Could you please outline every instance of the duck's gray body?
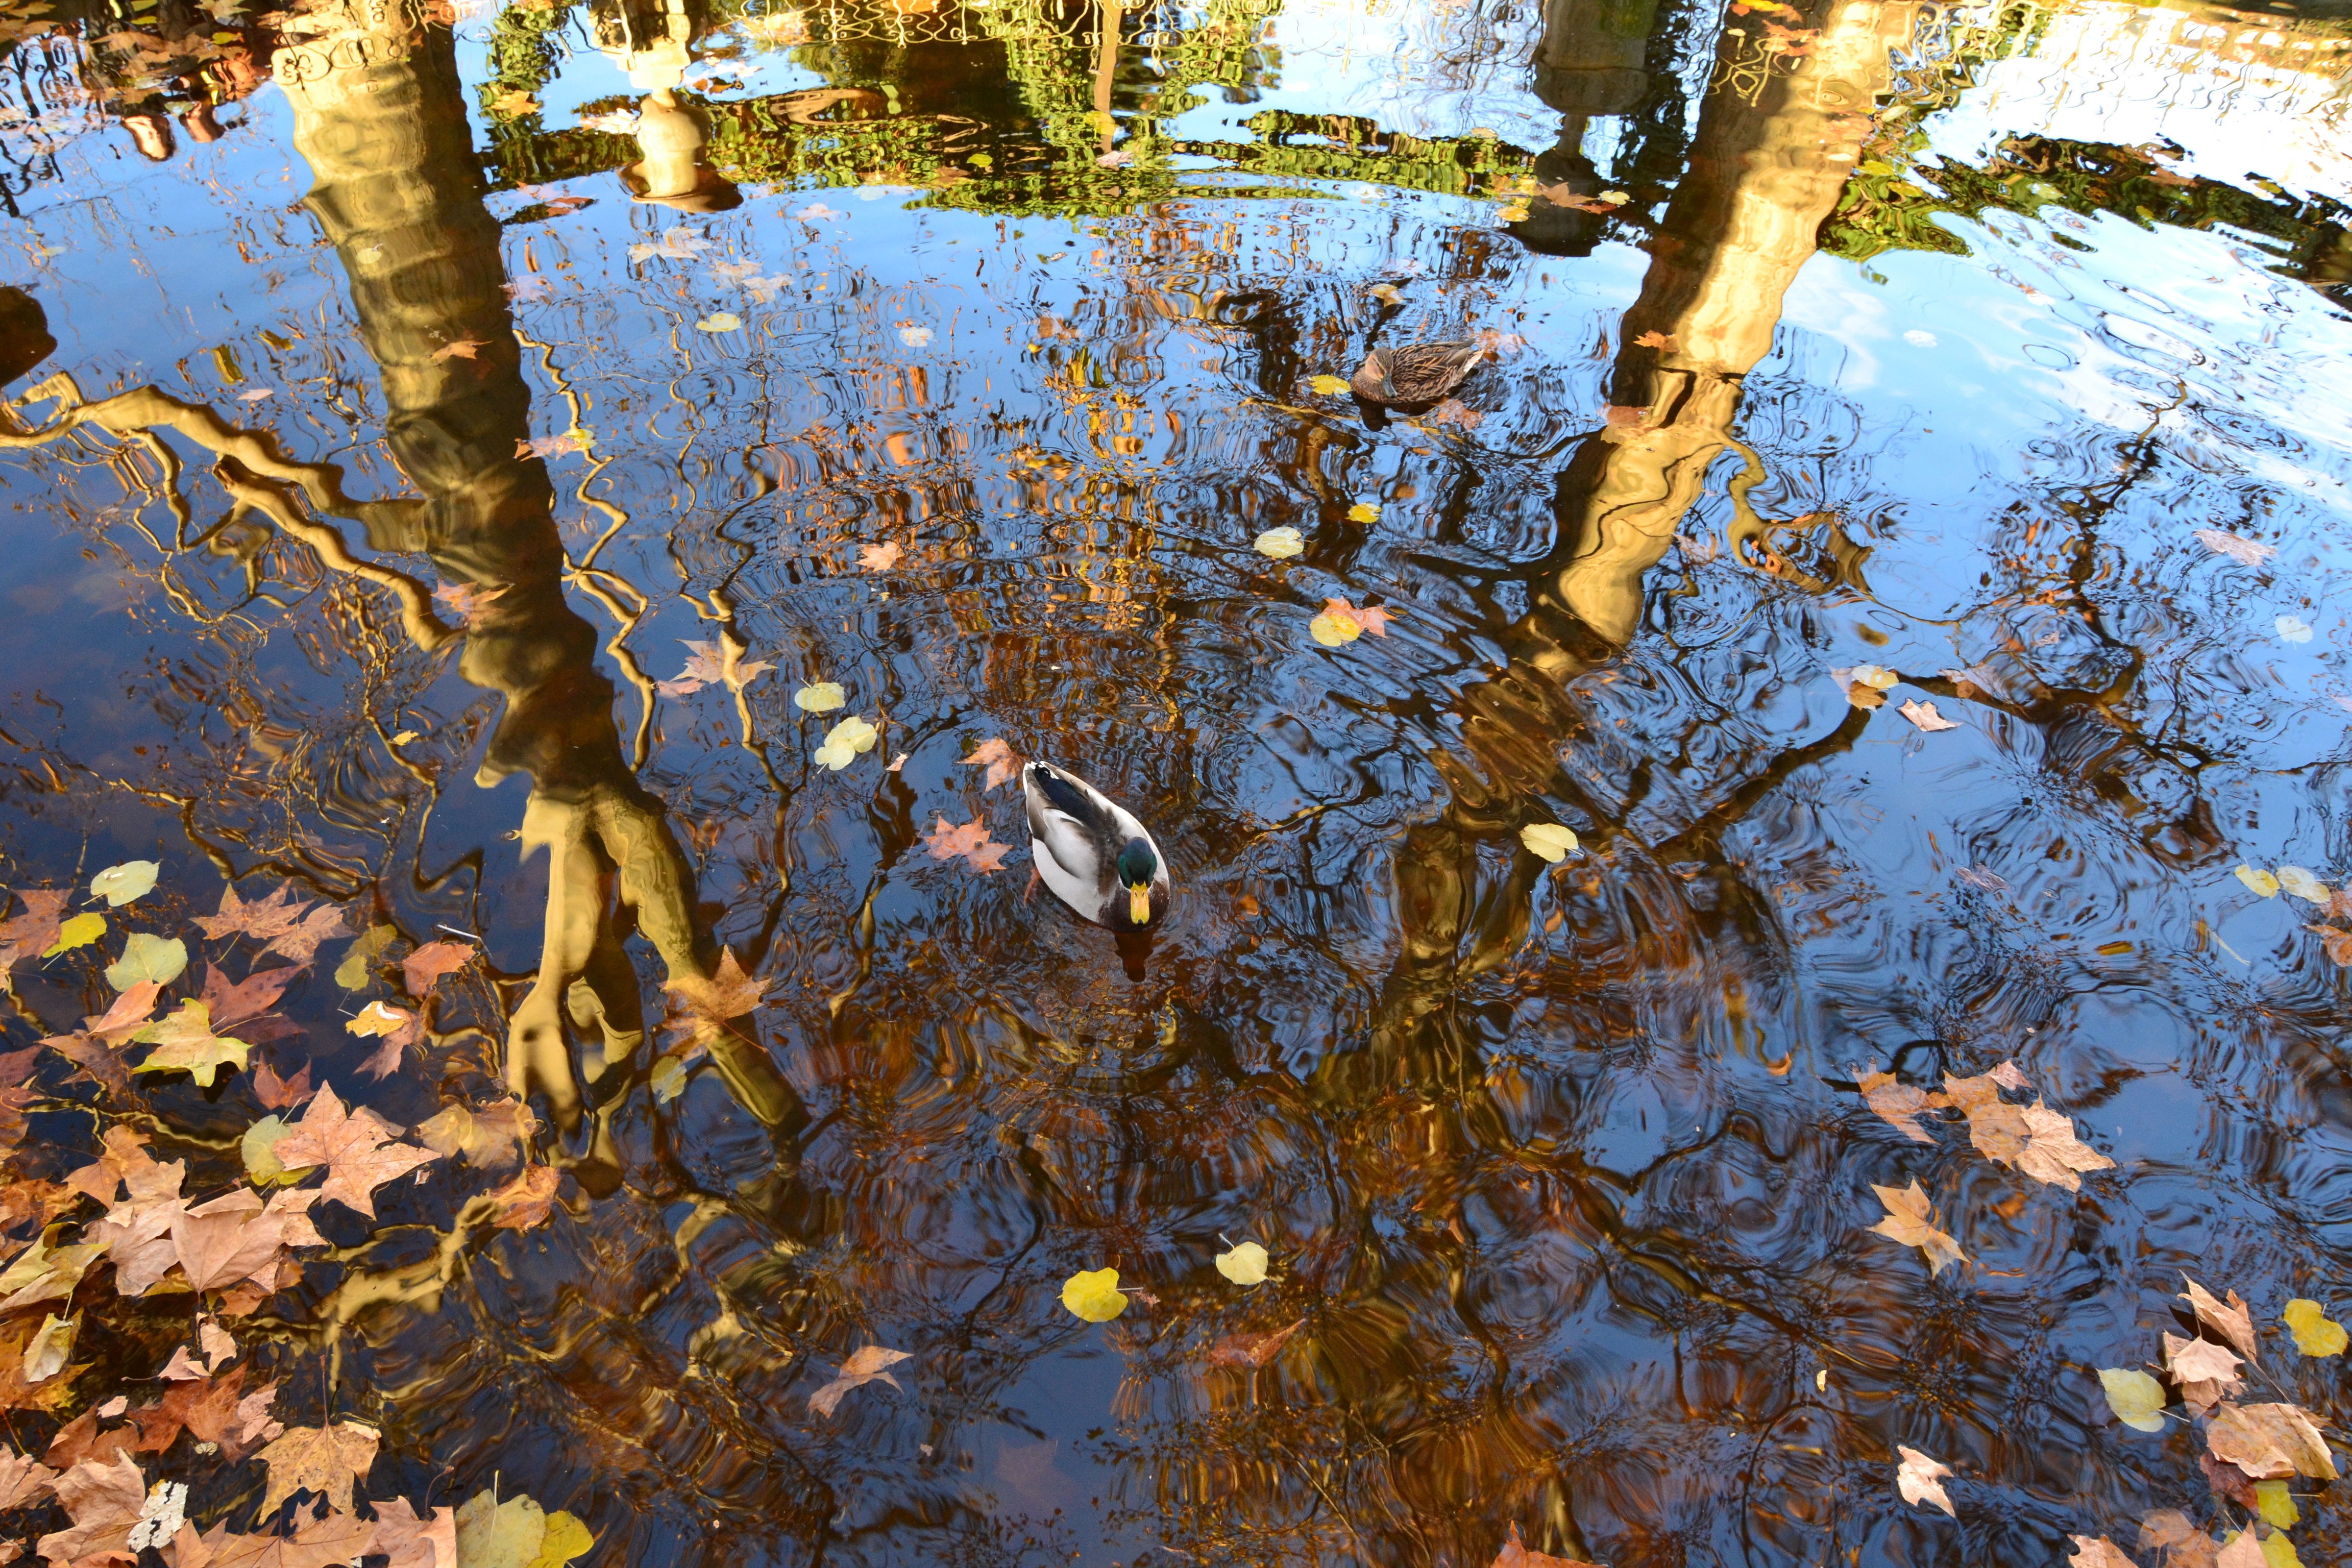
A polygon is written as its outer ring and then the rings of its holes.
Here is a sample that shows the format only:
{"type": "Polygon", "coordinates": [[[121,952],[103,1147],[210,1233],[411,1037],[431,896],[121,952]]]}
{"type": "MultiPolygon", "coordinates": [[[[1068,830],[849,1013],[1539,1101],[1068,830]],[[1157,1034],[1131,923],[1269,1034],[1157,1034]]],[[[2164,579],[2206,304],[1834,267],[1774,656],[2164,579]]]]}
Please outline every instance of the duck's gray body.
{"type": "Polygon", "coordinates": [[[1034,858],[1042,881],[1058,897],[1084,918],[1115,931],[1132,931],[1158,926],[1172,905],[1172,888],[1167,866],[1148,829],[1131,814],[1076,775],[1047,762],[1030,762],[1022,772],[1034,858]],[[1137,922],[1129,887],[1121,882],[1118,863],[1138,842],[1148,849],[1155,870],[1148,885],[1149,920],[1137,922]]]}
{"type": "Polygon", "coordinates": [[[1410,407],[1435,404],[1450,395],[1486,357],[1486,352],[1477,342],[1451,342],[1371,349],[1351,379],[1350,389],[1360,400],[1377,405],[1410,407]]]}

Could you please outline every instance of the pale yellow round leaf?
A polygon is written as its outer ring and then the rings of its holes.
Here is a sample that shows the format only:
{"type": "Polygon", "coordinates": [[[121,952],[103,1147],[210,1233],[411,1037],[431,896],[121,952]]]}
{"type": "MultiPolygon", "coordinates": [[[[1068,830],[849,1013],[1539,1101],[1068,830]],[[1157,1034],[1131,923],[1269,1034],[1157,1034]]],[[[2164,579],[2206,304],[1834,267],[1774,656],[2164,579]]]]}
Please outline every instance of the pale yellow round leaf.
{"type": "Polygon", "coordinates": [[[1303,536],[1296,527],[1284,526],[1266,531],[1259,534],[1254,542],[1255,548],[1263,554],[1275,559],[1287,559],[1302,554],[1306,544],[1303,536]]]}
{"type": "Polygon", "coordinates": [[[1267,1276],[1268,1254],[1263,1246],[1254,1241],[1244,1241],[1215,1258],[1214,1264],[1219,1272],[1229,1280],[1238,1285],[1252,1286],[1264,1282],[1267,1276]]]}
{"type": "Polygon", "coordinates": [[[800,689],[794,693],[793,703],[801,709],[813,713],[831,711],[842,708],[845,701],[845,689],[839,683],[829,681],[815,681],[800,689]]]}
{"type": "Polygon", "coordinates": [[[1520,836],[1523,845],[1531,852],[1548,862],[1557,864],[1580,846],[1578,837],[1572,830],[1558,824],[1536,823],[1522,827],[1520,836]]]}
{"type": "Polygon", "coordinates": [[[2133,1369],[2101,1368],[2098,1372],[2109,1406],[2122,1422],[2142,1432],[2159,1432],[2165,1425],[2160,1414],[2168,1400],[2163,1385],[2149,1373],[2133,1369]]]}
{"type": "Polygon", "coordinates": [[[2235,868],[2235,875],[2246,887],[2261,897],[2267,898],[2275,896],[2282,887],[2279,879],[2270,872],[2242,864],[2235,868]]]}

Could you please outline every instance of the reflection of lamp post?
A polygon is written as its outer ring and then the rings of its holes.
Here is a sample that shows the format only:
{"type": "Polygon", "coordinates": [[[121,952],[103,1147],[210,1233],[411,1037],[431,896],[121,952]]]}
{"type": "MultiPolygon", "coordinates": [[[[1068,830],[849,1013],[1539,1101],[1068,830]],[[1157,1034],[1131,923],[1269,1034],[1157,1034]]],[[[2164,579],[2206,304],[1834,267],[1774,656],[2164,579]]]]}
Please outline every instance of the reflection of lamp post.
{"type": "Polygon", "coordinates": [[[650,90],[641,104],[636,137],[643,155],[641,161],[620,170],[620,178],[634,200],[667,205],[686,213],[716,213],[740,205],[740,188],[702,157],[708,136],[700,111],[678,102],[668,87],[650,90]]]}
{"type": "MultiPolygon", "coordinates": [[[[1623,115],[1636,109],[1649,82],[1643,68],[1657,0],[1551,0],[1545,9],[1545,30],[1534,54],[1534,89],[1539,99],[1564,116],[1556,145],[1537,157],[1534,172],[1539,183],[1562,194],[1589,198],[1599,193],[1601,184],[1581,144],[1591,118],[1623,115]]],[[[1528,217],[1513,226],[1513,234],[1531,248],[1552,255],[1589,255],[1605,220],[1599,215],[1559,203],[1540,190],[1528,201],[1528,217]]]]}

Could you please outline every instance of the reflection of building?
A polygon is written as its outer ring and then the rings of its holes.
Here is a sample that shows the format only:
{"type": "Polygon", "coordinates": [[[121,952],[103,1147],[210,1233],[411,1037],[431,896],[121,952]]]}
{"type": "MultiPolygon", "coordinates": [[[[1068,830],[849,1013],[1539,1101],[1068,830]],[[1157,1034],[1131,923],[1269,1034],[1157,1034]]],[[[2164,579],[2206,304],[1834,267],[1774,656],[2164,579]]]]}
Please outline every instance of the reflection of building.
{"type": "Polygon", "coordinates": [[[1600,236],[1605,218],[1555,198],[1597,196],[1603,184],[1582,146],[1591,119],[1629,114],[1642,102],[1650,81],[1644,65],[1657,17],[1657,0],[1548,0],[1543,31],[1533,58],[1533,89],[1538,96],[1563,117],[1556,144],[1537,158],[1534,172],[1541,188],[1528,201],[1528,218],[1514,226],[1513,233],[1531,248],[1551,254],[1587,255],[1600,236]]]}

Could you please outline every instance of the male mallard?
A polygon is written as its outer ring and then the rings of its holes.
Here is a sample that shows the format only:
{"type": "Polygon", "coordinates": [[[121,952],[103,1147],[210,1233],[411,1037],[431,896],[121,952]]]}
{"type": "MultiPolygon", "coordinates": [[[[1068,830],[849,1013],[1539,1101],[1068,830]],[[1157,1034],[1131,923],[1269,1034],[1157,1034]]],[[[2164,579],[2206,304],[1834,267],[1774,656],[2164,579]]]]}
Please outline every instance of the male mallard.
{"type": "Polygon", "coordinates": [[[1485,358],[1486,350],[1475,342],[1453,342],[1371,349],[1350,380],[1351,392],[1363,402],[1382,405],[1432,405],[1448,396],[1485,358]]]}
{"type": "Polygon", "coordinates": [[[1150,834],[1134,816],[1075,774],[1043,761],[1026,763],[1022,773],[1034,862],[1043,880],[1056,896],[1087,919],[1118,931],[1139,931],[1165,918],[1173,898],[1170,874],[1150,834]]]}

